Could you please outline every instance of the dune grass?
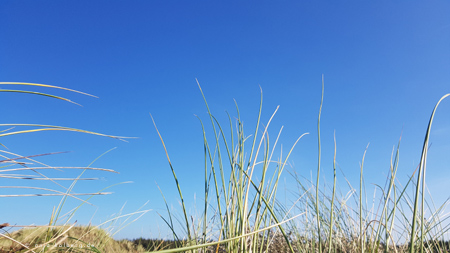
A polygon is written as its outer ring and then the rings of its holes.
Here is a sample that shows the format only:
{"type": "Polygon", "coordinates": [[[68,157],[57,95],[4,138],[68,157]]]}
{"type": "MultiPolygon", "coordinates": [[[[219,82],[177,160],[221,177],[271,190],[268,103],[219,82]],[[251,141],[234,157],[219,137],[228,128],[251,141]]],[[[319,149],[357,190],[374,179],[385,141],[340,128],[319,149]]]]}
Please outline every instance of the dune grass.
{"type": "MultiPolygon", "coordinates": [[[[201,86],[197,83],[204,100],[210,123],[209,129],[199,117],[199,122],[203,132],[204,164],[204,196],[200,216],[189,214],[183,195],[183,180],[178,178],[163,139],[152,116],[155,128],[164,149],[180,200],[182,213],[181,217],[171,211],[163,193],[167,214],[159,214],[170,230],[173,237],[171,241],[155,240],[143,247],[126,243],[117,249],[109,234],[95,228],[75,227],[71,224],[57,225],[60,207],[56,209],[47,227],[30,230],[22,230],[9,234],[3,232],[0,247],[8,247],[25,252],[38,252],[43,248],[45,252],[60,252],[53,245],[64,242],[80,243],[86,246],[94,241],[103,243],[82,249],[92,252],[140,252],[154,250],[161,252],[411,252],[450,252],[448,235],[449,227],[448,217],[443,212],[448,202],[436,206],[427,192],[425,178],[427,154],[434,115],[441,102],[450,95],[446,94],[437,103],[431,114],[425,136],[419,165],[406,182],[400,184],[397,175],[401,137],[391,156],[391,164],[384,185],[375,183],[375,191],[370,199],[364,179],[364,159],[368,148],[362,152],[359,186],[355,187],[344,177],[344,186],[337,179],[337,142],[334,138],[333,184],[320,187],[319,180],[321,176],[321,151],[320,122],[324,96],[324,81],[322,76],[322,93],[318,117],[318,163],[315,181],[293,171],[288,171],[286,166],[291,153],[296,145],[307,133],[301,134],[290,149],[285,153],[278,143],[282,128],[274,139],[269,138],[269,127],[279,107],[264,124],[261,119],[263,99],[261,90],[261,100],[253,134],[246,136],[237,103],[235,120],[228,114],[227,130],[212,114],[201,86]],[[283,204],[277,200],[281,175],[287,172],[296,180],[295,198],[290,205],[283,204]],[[32,249],[26,245],[37,242],[42,246],[32,249]],[[33,232],[35,236],[22,236],[33,232]],[[279,150],[279,154],[274,157],[275,150],[279,150]],[[69,234],[77,230],[85,232],[69,234]]],[[[29,130],[0,133],[0,137],[6,134],[19,134],[37,131],[57,130],[74,131],[102,135],[94,132],[55,126],[14,124],[2,124],[6,127],[17,126],[35,127],[29,130]]],[[[26,166],[22,168],[0,168],[0,176],[4,178],[21,178],[21,174],[6,174],[26,170],[37,172],[40,178],[56,183],[56,179],[48,178],[38,171],[52,168],[48,166],[34,167],[26,166]]],[[[18,160],[25,159],[30,162],[33,157],[24,157],[2,151],[5,158],[1,163],[6,166],[16,165],[23,166],[18,160]]],[[[72,193],[72,187],[62,191],[45,188],[36,189],[63,196],[62,205],[67,197],[78,198],[80,194],[72,193]]],[[[84,168],[68,167],[64,169],[86,169],[113,172],[109,170],[88,167],[84,168]]],[[[76,252],[76,247],[65,247],[62,252],[76,252]]],[[[56,99],[68,100],[52,95],[45,95],[56,99]]],[[[7,83],[18,85],[32,85],[27,83],[7,83]]],[[[21,92],[16,90],[0,90],[8,92],[21,92]]],[[[83,178],[69,178],[75,182],[83,178]]],[[[87,195],[104,194],[100,192],[87,195]]],[[[0,229],[8,227],[1,224],[0,229]]],[[[23,92],[40,95],[35,92],[23,92]]],[[[83,205],[88,200],[81,200],[83,205]]],[[[116,136],[107,136],[120,139],[116,136]]]]}
{"type": "Polygon", "coordinates": [[[133,242],[125,240],[117,241],[111,238],[109,233],[102,229],[88,226],[77,226],[73,227],[67,226],[61,226],[49,229],[45,227],[24,229],[14,232],[9,235],[13,240],[0,239],[0,252],[27,252],[29,248],[36,252],[107,252],[111,253],[132,252],[142,252],[145,250],[142,246],[134,244],[133,242]],[[47,237],[49,235],[53,239],[49,241],[47,237]],[[21,242],[22,246],[14,241],[16,241],[21,242]]]}
{"type": "MultiPolygon", "coordinates": [[[[265,239],[270,233],[270,228],[278,228],[289,248],[293,250],[290,240],[283,226],[289,220],[285,220],[287,213],[280,213],[276,197],[280,176],[295,145],[305,134],[299,137],[284,159],[280,156],[279,160],[275,162],[271,159],[280,135],[275,140],[272,148],[269,141],[268,128],[278,108],[274,112],[258,138],[262,105],[262,90],[260,107],[255,131],[252,137],[245,135],[237,104],[236,109],[237,113],[236,134],[233,128],[233,124],[228,114],[231,138],[227,139],[224,130],[210,111],[207,101],[199,84],[198,86],[203,96],[210,120],[214,138],[212,144],[207,140],[205,126],[199,117],[200,123],[203,130],[204,144],[204,205],[201,217],[196,220],[189,219],[184,201],[181,187],[170,159],[162,137],[158,130],[154,121],[155,127],[163,145],[175,182],[180,197],[183,214],[183,231],[187,237],[178,234],[173,223],[174,218],[172,212],[167,207],[168,217],[163,219],[172,231],[175,240],[185,239],[181,246],[186,246],[182,250],[193,250],[199,248],[204,251],[209,247],[221,243],[226,252],[247,252],[266,251],[270,242],[265,239]],[[256,167],[260,172],[261,181],[255,178],[255,171],[256,167]],[[275,164],[276,168],[270,172],[271,163],[275,164]],[[251,138],[251,145],[245,144],[251,138]],[[262,156],[262,161],[257,160],[262,156]],[[248,152],[249,157],[245,158],[248,152]]],[[[220,250],[217,245],[216,250],[220,250]]],[[[175,252],[169,250],[165,252],[175,252]]]]}
{"type": "Polygon", "coordinates": [[[162,137],[152,119],[165,151],[181,201],[183,218],[179,218],[167,208],[167,216],[161,216],[172,232],[174,241],[179,241],[178,249],[163,250],[165,252],[219,252],[395,252],[448,252],[448,217],[443,214],[447,201],[436,208],[431,197],[426,198],[425,168],[430,131],[435,112],[439,105],[450,93],[440,99],[432,112],[425,136],[420,164],[404,185],[398,182],[397,175],[401,137],[392,155],[388,176],[384,185],[375,184],[378,195],[374,192],[371,208],[367,203],[367,192],[363,176],[364,160],[367,148],[362,155],[359,187],[355,188],[345,178],[349,192],[342,193],[336,175],[336,138],[334,142],[333,182],[331,187],[319,188],[319,180],[321,173],[321,154],[320,121],[324,95],[324,81],[322,76],[322,93],[318,119],[318,156],[317,177],[315,183],[291,171],[297,183],[296,199],[291,206],[285,206],[278,202],[276,198],[280,176],[295,145],[305,134],[300,136],[284,158],[282,152],[276,160],[273,156],[282,128],[272,144],[269,140],[268,129],[278,107],[265,125],[261,123],[262,95],[254,133],[251,137],[245,135],[237,104],[236,131],[229,114],[229,133],[227,137],[221,125],[211,112],[204,94],[199,84],[199,88],[204,100],[210,119],[213,139],[208,141],[204,123],[199,119],[203,130],[204,142],[204,203],[201,217],[195,220],[188,214],[183,197],[181,183],[177,177],[162,137]],[[176,230],[174,220],[184,228],[181,232],[176,230]],[[254,171],[261,171],[257,178],[254,171]]]}

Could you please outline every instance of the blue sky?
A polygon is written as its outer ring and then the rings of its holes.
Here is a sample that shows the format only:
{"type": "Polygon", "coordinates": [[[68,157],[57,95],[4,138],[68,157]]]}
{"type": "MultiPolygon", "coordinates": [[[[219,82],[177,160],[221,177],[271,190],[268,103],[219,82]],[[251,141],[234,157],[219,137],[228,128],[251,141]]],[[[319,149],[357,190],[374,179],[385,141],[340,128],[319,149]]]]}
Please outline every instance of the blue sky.
{"type": "MultiPolygon", "coordinates": [[[[194,193],[202,194],[203,170],[203,144],[201,127],[195,114],[207,122],[208,115],[195,78],[200,82],[212,111],[224,125],[228,124],[225,110],[236,116],[233,99],[237,100],[248,135],[253,134],[259,103],[261,85],[264,94],[262,122],[267,122],[277,105],[281,106],[270,128],[271,136],[276,136],[280,127],[285,126],[280,143],[289,148],[302,133],[309,132],[299,143],[290,159],[296,171],[305,176],[315,175],[317,164],[317,118],[320,102],[322,73],[325,78],[325,91],[322,115],[322,180],[332,181],[333,131],[337,133],[337,161],[348,179],[357,187],[359,175],[359,165],[366,146],[370,142],[365,161],[364,171],[368,192],[372,192],[374,183],[383,184],[393,148],[402,134],[400,156],[399,179],[403,181],[417,166],[430,113],[440,97],[450,92],[450,1],[421,2],[389,1],[366,2],[358,1],[283,1],[279,2],[197,1],[0,1],[0,81],[42,83],[66,87],[96,95],[98,99],[69,92],[42,88],[34,90],[67,97],[83,106],[33,95],[6,93],[0,94],[3,108],[1,123],[27,123],[61,125],[114,135],[139,137],[128,142],[77,133],[46,132],[5,137],[0,140],[10,151],[24,156],[61,151],[71,152],[37,159],[53,166],[86,166],[105,151],[117,147],[92,165],[115,170],[121,174],[90,172],[85,177],[103,177],[100,181],[80,182],[74,190],[78,192],[94,192],[115,183],[129,181],[134,183],[112,187],[113,195],[96,197],[92,201],[97,207],[86,206],[77,212],[79,224],[98,223],[119,212],[125,202],[124,213],[133,212],[148,200],[146,208],[154,210],[124,230],[115,237],[154,237],[167,232],[156,212],[165,213],[163,201],[156,184],[160,186],[170,204],[179,210],[176,188],[162,147],[148,113],[152,114],[164,139],[181,184],[188,206],[194,210],[194,193]]],[[[444,100],[436,115],[431,138],[432,146],[429,152],[427,181],[436,202],[440,203],[448,197],[447,185],[450,180],[450,102],[444,100]]],[[[59,203],[59,197],[35,198],[2,198],[1,222],[7,222],[18,225],[47,224],[52,208],[59,203]]],[[[3,180],[2,185],[30,185],[54,187],[50,184],[9,180],[3,180]]],[[[78,175],[73,172],[48,172],[55,177],[78,175]]],[[[288,188],[294,188],[289,173],[284,173],[288,188]]],[[[338,180],[345,185],[343,174],[338,174],[338,180]]],[[[2,189],[4,195],[14,192],[2,189]]],[[[70,202],[67,209],[78,203],[70,202]]]]}

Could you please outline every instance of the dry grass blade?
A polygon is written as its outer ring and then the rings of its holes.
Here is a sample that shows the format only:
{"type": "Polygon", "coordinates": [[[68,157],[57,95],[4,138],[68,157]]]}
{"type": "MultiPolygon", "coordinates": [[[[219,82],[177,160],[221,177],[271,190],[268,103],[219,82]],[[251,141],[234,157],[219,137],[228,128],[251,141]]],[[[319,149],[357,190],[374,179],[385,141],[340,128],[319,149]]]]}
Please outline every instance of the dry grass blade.
{"type": "Polygon", "coordinates": [[[0,137],[8,136],[11,135],[27,133],[43,131],[50,131],[54,130],[59,131],[69,131],[78,132],[95,135],[112,138],[117,139],[124,141],[127,141],[124,139],[137,138],[135,137],[130,137],[118,136],[103,134],[96,132],[79,129],[66,127],[50,125],[32,124],[0,124],[0,127],[6,126],[7,127],[15,126],[15,127],[19,126],[38,127],[43,127],[41,128],[33,129],[4,133],[0,134],[0,137]]]}
{"type": "MultiPolygon", "coordinates": [[[[68,152],[51,152],[53,153],[48,153],[35,155],[25,156],[21,156],[15,155],[19,157],[13,158],[9,158],[4,160],[0,160],[0,163],[12,162],[17,160],[33,158],[33,157],[37,157],[50,155],[66,153],[68,152]]],[[[5,151],[0,151],[0,152],[4,152],[5,151]]],[[[1,173],[3,171],[1,170],[0,170],[1,173]]],[[[3,155],[2,157],[4,157],[3,155]]]]}
{"type": "MultiPolygon", "coordinates": [[[[0,236],[5,238],[18,244],[23,247],[27,249],[28,249],[30,248],[26,245],[8,236],[1,233],[0,232],[0,236]]],[[[36,252],[32,250],[32,249],[28,250],[34,253],[36,252]]]]}
{"type": "Polygon", "coordinates": [[[34,83],[20,82],[0,82],[0,85],[17,85],[34,86],[43,87],[59,89],[65,90],[81,94],[97,98],[99,97],[93,95],[75,90],[67,88],[56,86],[51,85],[34,83]]]}
{"type": "MultiPolygon", "coordinates": [[[[100,193],[74,193],[66,194],[68,193],[50,194],[24,194],[6,195],[0,195],[0,199],[2,197],[34,197],[51,196],[72,196],[70,197],[77,196],[83,196],[89,195],[87,196],[102,195],[108,195],[113,193],[111,192],[104,192],[100,193]]],[[[79,200],[81,200],[80,198],[79,200]]]]}
{"type": "Polygon", "coordinates": [[[58,181],[71,181],[90,180],[99,180],[99,178],[50,178],[46,177],[42,178],[38,177],[32,177],[24,176],[26,177],[20,176],[1,176],[0,174],[0,178],[18,179],[31,180],[39,180],[58,181]]]}
{"type": "MultiPolygon", "coordinates": [[[[28,168],[24,168],[6,169],[0,170],[0,173],[5,172],[15,171],[32,170],[39,170],[54,169],[58,170],[63,169],[74,169],[91,170],[102,171],[115,173],[120,174],[119,172],[109,169],[98,168],[84,167],[26,167],[28,168]]],[[[14,159],[8,159],[11,160],[16,160],[14,159]]],[[[2,161],[0,161],[0,162],[4,162],[2,161]]]]}
{"type": "MultiPolygon", "coordinates": [[[[77,195],[96,195],[113,194],[107,192],[102,194],[96,193],[79,194],[73,193],[68,193],[55,190],[46,188],[38,187],[17,186],[16,186],[0,186],[0,188],[12,188],[27,189],[40,190],[47,191],[56,192],[59,194],[55,196],[69,196],[82,202],[84,202],[88,204],[93,206],[94,205],[90,203],[85,200],[74,196],[77,195]]],[[[29,195],[0,195],[0,197],[18,197],[27,196],[29,195]]],[[[41,194],[40,194],[36,196],[45,196],[41,194]]]]}
{"type": "Polygon", "coordinates": [[[5,92],[20,93],[24,93],[28,94],[39,95],[54,98],[68,102],[75,104],[79,106],[81,106],[81,105],[66,98],[49,94],[38,92],[29,91],[19,90],[12,90],[0,89],[0,92],[5,92]]]}

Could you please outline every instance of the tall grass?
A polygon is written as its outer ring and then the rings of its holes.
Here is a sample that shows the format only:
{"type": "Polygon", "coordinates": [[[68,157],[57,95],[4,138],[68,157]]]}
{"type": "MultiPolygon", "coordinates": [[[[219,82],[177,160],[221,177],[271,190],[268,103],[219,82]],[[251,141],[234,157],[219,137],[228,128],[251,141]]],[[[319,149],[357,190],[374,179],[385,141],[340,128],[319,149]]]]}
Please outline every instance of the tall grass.
{"type": "Polygon", "coordinates": [[[161,216],[171,230],[175,240],[180,242],[178,249],[165,250],[161,252],[174,252],[199,250],[199,252],[277,252],[281,249],[291,252],[413,252],[447,252],[448,216],[442,215],[447,202],[435,208],[431,198],[425,198],[426,192],[425,176],[426,160],[430,130],[437,107],[449,94],[442,97],[433,110],[425,137],[420,165],[403,186],[398,180],[397,175],[401,137],[392,154],[385,185],[375,184],[371,207],[367,203],[367,192],[363,172],[365,158],[369,145],[364,152],[360,165],[359,188],[354,188],[344,174],[344,180],[347,186],[339,184],[337,178],[336,136],[334,139],[333,182],[331,186],[319,187],[319,179],[321,175],[321,147],[320,122],[324,96],[324,81],[322,75],[322,94],[318,119],[318,157],[317,176],[315,183],[293,171],[291,173],[297,183],[296,198],[291,206],[282,205],[276,198],[280,177],[295,145],[305,134],[300,136],[284,158],[282,151],[277,159],[272,158],[281,133],[282,128],[272,145],[269,141],[268,130],[278,106],[265,125],[261,123],[262,95],[253,136],[246,136],[240,116],[239,109],[236,103],[236,131],[228,112],[229,134],[227,135],[215,116],[211,112],[202,88],[198,85],[208,111],[213,139],[208,141],[205,125],[199,117],[203,132],[204,148],[204,199],[202,217],[194,219],[188,214],[182,194],[182,182],[177,178],[161,134],[152,120],[163,145],[177,187],[183,213],[183,219],[177,219],[175,214],[167,206],[167,217],[161,216]],[[174,220],[178,221],[184,228],[181,232],[176,230],[174,220]],[[261,172],[256,179],[256,170],[261,172]],[[411,196],[412,189],[416,194],[411,196]],[[252,145],[246,145],[250,140],[252,145]]]}
{"type": "MultiPolygon", "coordinates": [[[[449,240],[445,235],[449,229],[448,216],[443,214],[447,201],[437,208],[425,198],[426,190],[424,175],[431,126],[435,112],[441,101],[450,95],[446,94],[438,101],[431,115],[423,147],[422,156],[417,177],[411,176],[405,186],[401,186],[396,177],[399,159],[400,139],[395,153],[391,158],[391,164],[385,186],[375,185],[381,192],[381,199],[377,208],[368,209],[364,201],[364,194],[366,190],[364,186],[363,168],[367,147],[364,153],[360,169],[360,182],[359,191],[352,187],[346,178],[350,191],[339,197],[336,204],[336,189],[338,185],[336,181],[336,140],[335,144],[335,153],[333,165],[334,171],[334,179],[331,194],[327,188],[319,189],[317,180],[315,185],[310,181],[295,174],[294,175],[300,188],[297,195],[305,196],[304,201],[297,205],[297,211],[308,213],[303,217],[303,223],[292,225],[291,230],[295,232],[297,244],[300,252],[321,252],[323,247],[328,248],[328,252],[414,252],[418,249],[422,252],[448,252],[444,242],[449,240]],[[411,198],[408,194],[411,190],[415,190],[414,205],[411,205],[411,198]],[[348,202],[350,198],[354,198],[354,205],[348,202]],[[420,233],[417,233],[417,226],[421,227],[420,233]],[[313,222],[316,218],[316,230],[313,222]],[[315,195],[310,191],[315,188],[315,195]],[[419,210],[418,204],[420,199],[421,205],[419,210]],[[416,178],[417,184],[413,183],[416,178]],[[431,214],[426,217],[427,212],[431,214]],[[323,241],[322,238],[329,238],[323,241]]],[[[320,164],[317,172],[318,178],[320,173],[320,164]]],[[[319,143],[320,141],[320,126],[319,128],[319,143]]],[[[320,143],[319,145],[319,158],[320,156],[320,143]]],[[[375,193],[373,201],[375,203],[375,193]]]]}
{"type": "MultiPolygon", "coordinates": [[[[322,173],[320,123],[324,101],[324,80],[322,75],[322,93],[317,124],[318,134],[318,163],[315,180],[299,174],[294,170],[289,171],[296,183],[292,204],[283,204],[276,199],[281,176],[286,170],[290,155],[298,142],[306,133],[299,136],[292,147],[285,153],[278,143],[282,132],[282,127],[275,138],[269,138],[269,127],[277,112],[278,106],[268,120],[263,124],[262,113],[263,98],[262,93],[253,134],[246,136],[237,103],[235,122],[227,111],[227,130],[212,113],[201,85],[197,83],[208,113],[209,129],[198,116],[203,135],[204,167],[204,201],[201,205],[201,214],[195,217],[190,214],[186,206],[183,191],[183,180],[178,178],[162,136],[152,118],[157,133],[161,141],[177,189],[182,211],[181,218],[171,210],[163,194],[168,214],[160,216],[172,232],[175,249],[167,249],[158,252],[415,252],[450,252],[448,233],[450,228],[448,217],[444,213],[448,201],[436,207],[431,196],[427,196],[427,188],[425,180],[427,158],[431,128],[437,108],[450,94],[443,96],[433,109],[425,135],[420,162],[417,168],[403,185],[397,177],[401,139],[393,150],[385,184],[375,183],[371,206],[367,201],[368,196],[363,172],[368,145],[364,151],[359,170],[359,186],[354,188],[344,174],[344,185],[338,179],[337,149],[338,143],[334,133],[333,184],[320,187],[319,182],[322,173]],[[275,150],[280,150],[279,155],[274,159],[275,150]]],[[[1,161],[0,178],[30,178],[20,174],[10,174],[25,170],[39,173],[34,180],[46,180],[59,185],[56,178],[47,178],[41,171],[52,168],[46,165],[31,167],[19,160],[35,161],[34,157],[24,157],[2,150],[0,156],[5,157],[1,161]],[[24,168],[5,168],[14,165],[24,168]]],[[[54,230],[66,198],[74,198],[82,201],[82,205],[89,202],[72,192],[73,185],[63,191],[53,189],[22,186],[17,187],[51,192],[43,195],[58,195],[63,196],[60,206],[56,209],[46,230],[43,242],[47,244],[60,240],[72,228],[65,226],[54,230]]],[[[4,130],[0,136],[52,130],[74,131],[102,135],[98,133],[58,126],[11,124],[2,124],[6,127],[18,126],[32,129],[18,131],[4,130]]],[[[11,90],[0,90],[4,92],[19,92],[56,98],[71,102],[67,99],[52,95],[34,92],[11,90]]],[[[71,167],[64,168],[115,172],[89,166],[85,168],[71,167]]],[[[105,248],[93,248],[92,252],[110,252],[105,248]]],[[[16,244],[22,243],[7,235],[0,234],[16,244]]],[[[33,85],[28,83],[0,83],[0,84],[33,85]]],[[[101,191],[97,193],[85,193],[92,196],[106,193],[101,191]]],[[[84,178],[70,178],[74,183],[84,178]]],[[[11,225],[0,224],[0,230],[11,225]]],[[[42,84],[34,84],[40,87],[50,87],[42,84]]],[[[27,248],[31,252],[37,249],[27,248]]],[[[17,197],[26,195],[13,195],[17,197]]]]}
{"type": "MultiPolygon", "coordinates": [[[[278,109],[276,109],[260,133],[259,128],[261,124],[262,94],[254,134],[246,137],[237,104],[236,109],[237,117],[235,130],[230,116],[228,113],[230,137],[227,137],[222,126],[210,111],[206,98],[199,84],[199,89],[203,97],[208,113],[214,138],[212,144],[207,140],[205,126],[199,117],[200,123],[203,130],[205,165],[204,191],[205,195],[202,217],[196,220],[189,219],[183,197],[181,184],[178,180],[162,137],[158,130],[154,121],[155,127],[163,145],[175,182],[181,201],[181,206],[183,213],[183,225],[187,241],[179,251],[200,248],[205,252],[211,240],[222,244],[222,248],[227,252],[265,252],[270,246],[271,241],[265,239],[270,235],[275,233],[269,228],[276,228],[283,238],[288,248],[293,251],[290,238],[286,232],[283,224],[287,222],[285,218],[287,214],[283,212],[276,198],[280,177],[292,151],[297,143],[305,134],[300,135],[284,159],[281,154],[277,161],[271,160],[281,133],[280,131],[273,144],[269,140],[268,128],[278,109]],[[252,141],[250,146],[245,142],[252,141]],[[217,221],[211,224],[210,219],[217,221]],[[255,178],[256,173],[260,179],[255,178]],[[213,210],[209,209],[214,206],[213,210]]],[[[163,218],[171,230],[175,239],[185,238],[174,229],[173,218],[174,214],[167,208],[168,218],[163,218]]],[[[217,245],[215,251],[220,250],[217,245]]]]}

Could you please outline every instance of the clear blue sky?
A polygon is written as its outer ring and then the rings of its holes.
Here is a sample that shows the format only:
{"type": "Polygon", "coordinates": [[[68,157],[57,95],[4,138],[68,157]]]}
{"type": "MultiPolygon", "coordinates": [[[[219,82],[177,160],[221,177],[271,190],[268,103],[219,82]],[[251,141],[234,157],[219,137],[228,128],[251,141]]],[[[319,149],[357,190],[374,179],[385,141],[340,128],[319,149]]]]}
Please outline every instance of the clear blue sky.
{"type": "MultiPolygon", "coordinates": [[[[70,98],[84,107],[57,100],[33,95],[5,93],[0,94],[3,111],[1,123],[29,123],[61,125],[115,135],[139,137],[128,142],[77,133],[47,132],[0,138],[10,151],[24,156],[59,151],[73,151],[69,153],[38,158],[43,162],[55,166],[85,166],[108,149],[117,148],[97,161],[93,166],[117,170],[120,174],[89,172],[85,177],[105,177],[101,181],[81,182],[75,187],[75,192],[91,192],[119,182],[130,181],[135,183],[112,187],[113,195],[96,197],[91,201],[99,208],[86,206],[76,214],[79,224],[86,224],[94,214],[93,223],[97,224],[118,212],[126,201],[123,213],[133,212],[149,199],[146,208],[154,210],[115,237],[156,237],[160,231],[165,235],[166,228],[156,212],[165,213],[163,201],[155,183],[159,184],[169,203],[179,210],[176,188],[160,142],[148,113],[152,114],[165,141],[189,206],[194,213],[194,192],[198,202],[203,191],[203,147],[201,127],[194,113],[207,122],[208,116],[195,79],[199,80],[213,112],[223,124],[228,125],[225,109],[235,116],[234,98],[240,107],[247,134],[253,134],[259,103],[259,85],[264,93],[262,122],[266,122],[277,106],[281,105],[269,132],[275,137],[280,127],[284,126],[281,142],[286,150],[303,132],[311,133],[300,141],[290,160],[297,172],[309,178],[311,171],[314,178],[317,164],[317,132],[316,125],[321,93],[321,74],[325,75],[325,91],[322,115],[322,181],[332,182],[333,134],[336,130],[338,163],[348,179],[357,187],[359,175],[359,165],[366,146],[370,142],[365,161],[365,177],[368,191],[372,193],[373,183],[382,184],[388,171],[391,153],[403,130],[398,177],[403,181],[417,166],[430,113],[439,98],[450,91],[450,1],[444,1],[338,1],[282,1],[276,2],[204,1],[0,1],[0,81],[42,83],[66,87],[96,95],[98,99],[68,92],[48,89],[32,89],[70,98]]],[[[436,115],[429,154],[427,181],[438,204],[449,196],[450,168],[450,101],[443,102],[436,115]]],[[[20,225],[48,223],[53,206],[59,203],[59,197],[2,198],[0,221],[20,225]]],[[[2,179],[1,185],[30,185],[58,188],[51,184],[2,179]]],[[[76,172],[47,172],[54,177],[73,176],[76,172]]],[[[1,189],[2,194],[27,192],[1,189]]],[[[338,174],[338,180],[345,186],[343,175],[338,174]]],[[[289,188],[290,175],[284,173],[289,188]]],[[[70,202],[66,208],[72,207],[79,202],[70,202]]]]}

